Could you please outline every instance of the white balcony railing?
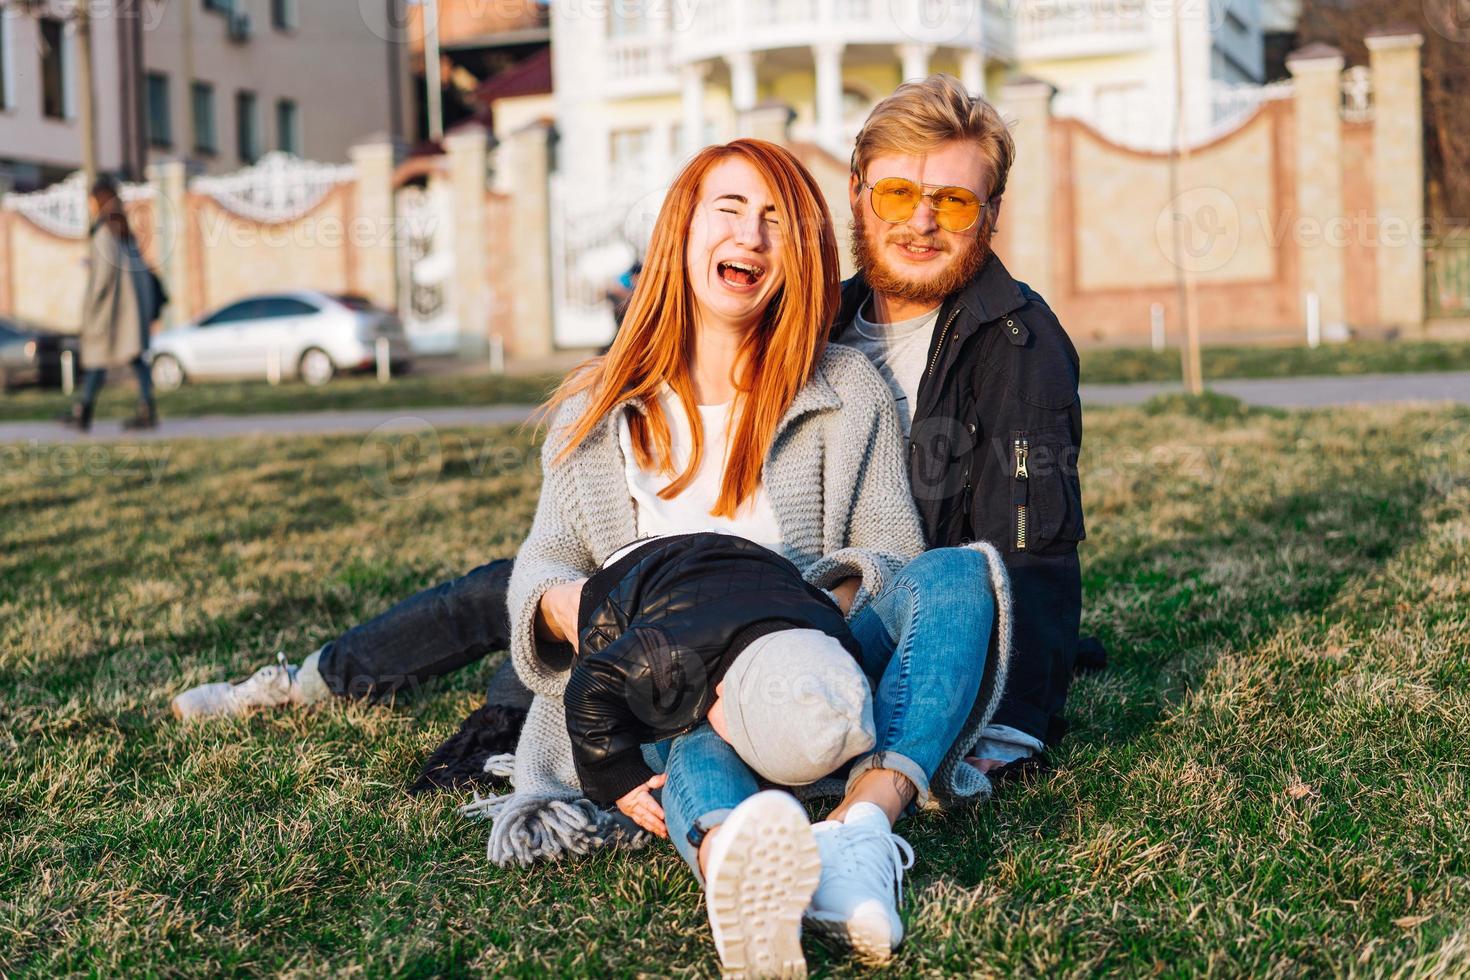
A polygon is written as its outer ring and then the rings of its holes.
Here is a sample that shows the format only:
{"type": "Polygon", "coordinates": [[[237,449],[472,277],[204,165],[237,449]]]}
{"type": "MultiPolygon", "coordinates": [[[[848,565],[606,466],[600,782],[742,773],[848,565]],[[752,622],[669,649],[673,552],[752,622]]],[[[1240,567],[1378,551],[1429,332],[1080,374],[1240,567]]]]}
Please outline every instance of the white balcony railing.
{"type": "Polygon", "coordinates": [[[1119,53],[1146,47],[1150,42],[1152,30],[1148,0],[1023,0],[1018,7],[1014,31],[1020,57],[1031,60],[1119,53]]]}
{"type": "Polygon", "coordinates": [[[666,81],[672,83],[673,79],[670,62],[670,40],[666,34],[645,35],[609,39],[606,46],[607,68],[606,77],[610,82],[626,86],[652,82],[666,81]]]}
{"type": "Polygon", "coordinates": [[[717,58],[733,51],[765,51],[833,43],[875,45],[926,44],[942,47],[972,48],[978,45],[993,54],[1009,54],[1010,33],[1007,0],[694,0],[676,5],[673,58],[677,64],[717,58]]]}

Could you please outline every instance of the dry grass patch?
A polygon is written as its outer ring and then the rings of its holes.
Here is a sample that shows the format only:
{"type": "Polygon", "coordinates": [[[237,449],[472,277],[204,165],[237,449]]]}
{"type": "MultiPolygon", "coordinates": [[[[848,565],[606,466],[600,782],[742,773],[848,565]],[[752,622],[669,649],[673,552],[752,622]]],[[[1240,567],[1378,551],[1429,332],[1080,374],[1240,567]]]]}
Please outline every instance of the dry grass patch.
{"type": "MultiPolygon", "coordinates": [[[[410,592],[515,550],[531,516],[538,482],[532,436],[506,429],[444,434],[438,468],[405,484],[370,469],[354,437],[171,443],[162,468],[130,467],[99,477],[60,474],[42,461],[0,470],[0,973],[22,975],[145,973],[711,975],[717,970],[696,885],[667,846],[532,869],[497,870],[484,861],[485,827],[456,819],[451,798],[410,799],[402,791],[426,753],[474,705],[492,664],[437,683],[392,708],[347,704],[184,729],[167,718],[166,699],[184,685],[243,674],[284,649],[296,657],[410,592]]],[[[1470,909],[1470,772],[1470,473],[1452,447],[1470,444],[1470,413],[1386,408],[1300,414],[1115,410],[1090,413],[1084,467],[1090,538],[1084,547],[1085,627],[1109,645],[1110,669],[1074,684],[1071,733],[1054,754],[1055,771],[1005,790],[996,802],[906,823],[920,860],[907,882],[910,939],[885,973],[897,975],[1296,974],[1466,976],[1470,909]]],[[[812,942],[808,955],[818,975],[852,973],[852,962],[812,942]]]]}

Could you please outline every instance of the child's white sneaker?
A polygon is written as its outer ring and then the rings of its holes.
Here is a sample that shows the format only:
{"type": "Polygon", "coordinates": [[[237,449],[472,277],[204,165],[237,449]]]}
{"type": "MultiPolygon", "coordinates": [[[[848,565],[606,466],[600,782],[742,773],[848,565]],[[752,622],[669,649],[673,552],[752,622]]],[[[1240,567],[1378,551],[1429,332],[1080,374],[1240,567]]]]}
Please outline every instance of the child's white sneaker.
{"type": "Polygon", "coordinates": [[[190,720],[241,715],[253,709],[291,705],[304,705],[318,699],[306,695],[298,675],[301,669],[286,662],[284,653],[277,653],[278,663],[260,669],[249,678],[237,684],[222,682],[201,685],[177,695],[171,702],[172,713],[180,720],[190,720]]]}
{"type": "Polygon", "coordinates": [[[788,793],[768,789],[751,797],[732,810],[712,842],[706,868],[706,901],[711,929],[726,980],[753,978],[805,978],[806,965],[800,942],[802,915],[818,883],[821,869],[819,856],[805,809],[788,793]]]}

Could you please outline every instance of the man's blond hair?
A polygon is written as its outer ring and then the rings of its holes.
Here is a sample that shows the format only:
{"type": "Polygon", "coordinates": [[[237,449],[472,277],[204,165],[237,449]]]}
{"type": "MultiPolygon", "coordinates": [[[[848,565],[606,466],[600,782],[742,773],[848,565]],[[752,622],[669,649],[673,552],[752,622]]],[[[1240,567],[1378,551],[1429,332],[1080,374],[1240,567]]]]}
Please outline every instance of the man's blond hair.
{"type": "Polygon", "coordinates": [[[1014,144],[1008,128],[995,107],[983,98],[970,95],[959,80],[949,74],[934,74],[921,81],[904,82],[893,94],[874,106],[858,136],[851,160],[852,173],[868,181],[867,165],[876,156],[889,153],[918,155],[931,152],[948,141],[972,142],[980,151],[990,168],[993,179],[990,197],[999,197],[1004,190],[1014,155],[1014,144]]]}

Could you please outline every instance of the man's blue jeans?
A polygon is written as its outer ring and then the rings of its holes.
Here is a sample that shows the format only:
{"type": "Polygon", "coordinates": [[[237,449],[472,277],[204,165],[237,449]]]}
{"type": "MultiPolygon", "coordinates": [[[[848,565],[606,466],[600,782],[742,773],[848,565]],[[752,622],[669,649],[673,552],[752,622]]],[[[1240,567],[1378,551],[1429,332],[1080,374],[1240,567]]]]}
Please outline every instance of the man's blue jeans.
{"type": "MultiPolygon", "coordinates": [[[[854,761],[848,769],[848,785],[871,768],[899,771],[913,783],[920,806],[928,800],[930,781],[967,720],[981,685],[996,610],[985,555],[967,548],[944,548],[921,554],[877,597],[849,623],[863,650],[862,666],[873,684],[876,745],[872,752],[854,761]]],[[[654,747],[668,777],[661,799],[671,841],[698,876],[698,839],[723,821],[730,810],[760,789],[757,776],[707,724],[654,747]]]]}

